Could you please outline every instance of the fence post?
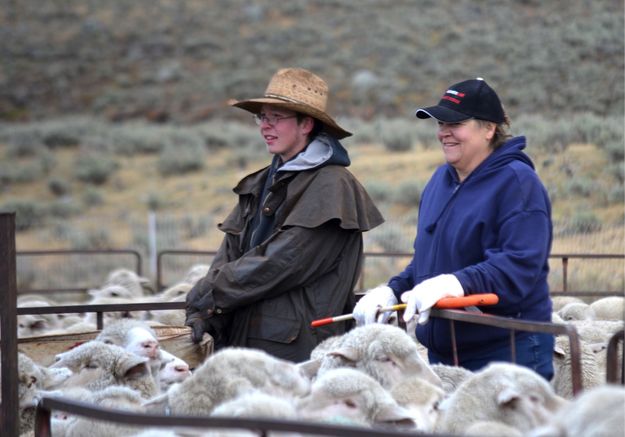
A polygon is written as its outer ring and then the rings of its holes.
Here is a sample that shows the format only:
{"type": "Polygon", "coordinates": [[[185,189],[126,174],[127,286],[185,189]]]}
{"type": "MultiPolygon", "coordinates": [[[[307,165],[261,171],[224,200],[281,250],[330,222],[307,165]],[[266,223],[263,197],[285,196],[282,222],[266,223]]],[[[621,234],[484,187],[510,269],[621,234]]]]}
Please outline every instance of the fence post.
{"type": "Polygon", "coordinates": [[[0,307],[2,311],[0,322],[1,334],[1,361],[2,401],[0,411],[0,424],[2,424],[2,435],[9,436],[18,436],[18,412],[17,361],[16,280],[15,216],[15,212],[9,213],[0,213],[0,307]]]}
{"type": "MultiPolygon", "coordinates": [[[[150,276],[153,278],[156,273],[157,269],[157,236],[156,215],[154,211],[150,210],[148,214],[148,230],[149,252],[149,260],[150,276]]],[[[161,291],[157,289],[156,292],[161,291]]]]}

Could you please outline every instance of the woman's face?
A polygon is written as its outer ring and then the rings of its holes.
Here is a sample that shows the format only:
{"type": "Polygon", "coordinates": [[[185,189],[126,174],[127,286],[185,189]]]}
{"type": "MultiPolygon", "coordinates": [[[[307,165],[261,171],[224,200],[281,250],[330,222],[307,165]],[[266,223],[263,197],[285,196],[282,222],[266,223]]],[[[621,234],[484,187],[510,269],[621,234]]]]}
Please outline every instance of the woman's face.
{"type": "Polygon", "coordinates": [[[311,117],[306,117],[299,123],[295,112],[280,108],[273,107],[272,105],[263,105],[259,114],[261,120],[260,127],[260,131],[267,147],[268,152],[274,154],[278,154],[284,162],[292,158],[306,147],[308,140],[308,135],[312,129],[313,123],[311,117]]]}
{"type": "Polygon", "coordinates": [[[442,145],[443,152],[446,160],[449,164],[455,168],[461,181],[465,179],[492,151],[489,145],[495,131],[495,125],[492,123],[480,123],[473,119],[469,119],[458,123],[447,123],[439,121],[438,138],[442,145]]]}

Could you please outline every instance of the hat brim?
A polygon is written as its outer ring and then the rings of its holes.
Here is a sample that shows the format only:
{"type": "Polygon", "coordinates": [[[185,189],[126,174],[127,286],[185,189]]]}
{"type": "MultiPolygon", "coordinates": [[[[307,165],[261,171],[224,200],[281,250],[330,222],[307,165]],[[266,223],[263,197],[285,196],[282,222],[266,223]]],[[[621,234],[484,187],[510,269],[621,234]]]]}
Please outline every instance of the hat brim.
{"type": "Polygon", "coordinates": [[[455,123],[469,119],[471,117],[467,115],[462,113],[440,105],[432,106],[431,107],[421,108],[416,111],[416,117],[421,119],[434,118],[439,121],[447,123],[455,123]]]}
{"type": "Polygon", "coordinates": [[[320,121],[324,126],[325,131],[337,139],[349,137],[352,133],[340,127],[329,115],[310,106],[302,103],[292,102],[287,101],[276,98],[266,97],[262,98],[252,99],[233,102],[231,106],[240,108],[252,113],[256,114],[260,112],[263,105],[269,104],[278,107],[290,110],[308,115],[320,121]]]}

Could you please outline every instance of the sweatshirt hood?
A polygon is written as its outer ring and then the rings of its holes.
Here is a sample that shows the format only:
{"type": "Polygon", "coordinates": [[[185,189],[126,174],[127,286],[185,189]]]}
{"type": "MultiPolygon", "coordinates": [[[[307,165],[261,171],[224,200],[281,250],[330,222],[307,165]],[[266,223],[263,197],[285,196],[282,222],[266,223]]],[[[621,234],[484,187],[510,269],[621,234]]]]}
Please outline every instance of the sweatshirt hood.
{"type": "Polygon", "coordinates": [[[303,171],[330,165],[338,165],[346,167],[351,163],[347,150],[343,147],[339,141],[325,133],[320,133],[305,149],[290,160],[286,162],[277,170],[278,172],[287,171],[303,171]]]}
{"type": "MultiPolygon", "coordinates": [[[[526,138],[523,136],[517,136],[510,139],[493,152],[468,176],[467,180],[472,179],[474,180],[491,172],[499,169],[514,161],[520,161],[535,170],[535,166],[529,156],[522,151],[526,146],[526,138]]],[[[455,170],[450,164],[446,164],[449,172],[457,179],[457,174],[455,170]]]]}

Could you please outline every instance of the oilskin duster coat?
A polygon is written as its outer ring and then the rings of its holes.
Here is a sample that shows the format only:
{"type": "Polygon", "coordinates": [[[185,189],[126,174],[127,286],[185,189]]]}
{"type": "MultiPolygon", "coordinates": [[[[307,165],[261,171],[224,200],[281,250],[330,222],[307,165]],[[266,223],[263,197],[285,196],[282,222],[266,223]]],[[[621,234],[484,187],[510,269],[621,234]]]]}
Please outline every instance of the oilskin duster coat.
{"type": "Polygon", "coordinates": [[[353,290],[361,270],[363,247],[362,233],[382,223],[383,218],[362,186],[345,167],[350,163],[346,150],[334,138],[321,134],[303,152],[282,165],[276,156],[272,165],[242,179],[233,191],[239,195],[239,203],[219,227],[226,234],[207,275],[194,286],[187,297],[187,324],[193,328],[194,341],[199,341],[204,330],[214,336],[216,347],[233,346],[258,348],[278,357],[298,362],[308,359],[312,349],[325,338],[345,332],[350,326],[340,323],[317,328],[310,328],[311,320],[351,312],[354,302],[353,290]]]}

